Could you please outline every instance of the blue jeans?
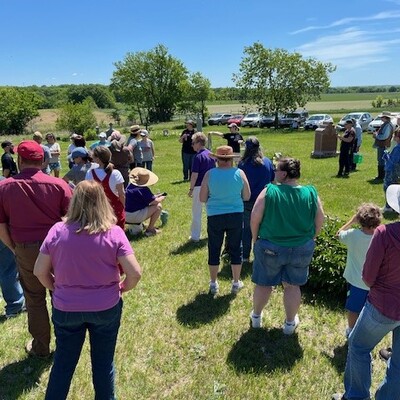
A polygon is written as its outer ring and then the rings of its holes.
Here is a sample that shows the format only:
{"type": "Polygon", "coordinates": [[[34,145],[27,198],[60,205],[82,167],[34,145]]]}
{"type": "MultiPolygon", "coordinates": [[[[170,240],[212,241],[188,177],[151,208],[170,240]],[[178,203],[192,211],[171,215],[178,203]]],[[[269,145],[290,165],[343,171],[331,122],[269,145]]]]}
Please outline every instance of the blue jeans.
{"type": "Polygon", "coordinates": [[[355,399],[363,400],[370,399],[371,373],[371,362],[372,358],[370,352],[389,332],[393,332],[392,355],[387,365],[386,374],[376,393],[376,400],[400,399],[400,321],[393,320],[386,317],[375,308],[372,304],[367,301],[350,335],[349,340],[348,353],[344,377],[345,393],[345,398],[350,400],[355,399]]]}
{"type": "Polygon", "coordinates": [[[2,243],[0,241],[0,285],[3,297],[6,304],[5,309],[6,315],[15,314],[21,311],[21,310],[24,305],[25,301],[22,288],[20,284],[17,270],[15,257],[11,250],[2,243]]]}
{"type": "Polygon", "coordinates": [[[110,309],[97,312],[64,312],[53,308],[52,318],[56,339],[56,349],[52,368],[46,393],[45,400],[59,400],[66,399],[74,371],[78,362],[83,344],[85,340],[86,330],[89,332],[91,360],[92,364],[92,377],[96,400],[115,400],[114,382],[115,378],[115,372],[113,360],[122,311],[122,299],[118,304],[110,309]]]}
{"type": "Polygon", "coordinates": [[[255,202],[253,201],[245,201],[244,204],[243,228],[242,235],[243,257],[243,259],[249,259],[250,257],[251,250],[252,244],[252,236],[250,224],[251,213],[255,202]]]}
{"type": "Polygon", "coordinates": [[[183,179],[186,180],[190,179],[191,172],[193,160],[195,154],[191,154],[182,152],[183,173],[183,179]]]}
{"type": "Polygon", "coordinates": [[[149,160],[151,161],[143,161],[143,167],[150,171],[152,171],[152,165],[153,161],[149,160]]]}

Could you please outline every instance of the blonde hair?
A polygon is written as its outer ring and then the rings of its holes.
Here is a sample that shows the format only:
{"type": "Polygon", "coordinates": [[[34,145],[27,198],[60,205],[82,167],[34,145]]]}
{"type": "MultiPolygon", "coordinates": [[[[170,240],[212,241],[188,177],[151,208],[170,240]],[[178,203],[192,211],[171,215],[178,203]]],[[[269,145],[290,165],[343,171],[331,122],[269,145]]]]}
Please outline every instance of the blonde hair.
{"type": "Polygon", "coordinates": [[[198,142],[203,146],[205,146],[207,143],[207,139],[206,135],[202,132],[196,132],[192,137],[192,143],[197,142],[198,142]]]}
{"type": "Polygon", "coordinates": [[[95,181],[84,180],[76,185],[65,219],[65,223],[79,223],[79,227],[75,233],[79,233],[84,230],[89,234],[93,234],[105,232],[115,225],[117,220],[109,202],[101,185],[95,181]]]}

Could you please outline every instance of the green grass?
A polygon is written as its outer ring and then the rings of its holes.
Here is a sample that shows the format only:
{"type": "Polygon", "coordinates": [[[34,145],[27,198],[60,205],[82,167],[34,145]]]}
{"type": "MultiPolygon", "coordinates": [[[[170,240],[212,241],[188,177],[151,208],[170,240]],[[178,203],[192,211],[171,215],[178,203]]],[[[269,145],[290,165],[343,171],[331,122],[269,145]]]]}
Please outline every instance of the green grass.
{"type": "MultiPolygon", "coordinates": [[[[133,238],[132,244],[143,270],[143,278],[136,289],[124,295],[124,313],[116,352],[117,394],[120,400],[177,399],[195,400],[208,399],[329,399],[330,394],[343,388],[342,378],[345,362],[346,350],[343,332],[346,325],[341,298],[326,302],[321,293],[304,293],[300,314],[301,322],[297,334],[291,337],[284,337],[280,329],[284,316],[281,289],[273,294],[265,313],[265,328],[257,331],[249,330],[249,315],[252,305],[251,269],[247,265],[243,270],[244,290],[235,297],[230,295],[230,273],[228,264],[223,266],[220,275],[220,293],[215,300],[206,295],[208,287],[206,228],[204,215],[203,238],[199,244],[187,243],[191,218],[191,201],[187,196],[188,184],[181,182],[180,146],[178,142],[179,126],[169,124],[170,137],[161,136],[163,125],[153,127],[153,136],[157,155],[153,169],[161,179],[152,189],[169,192],[164,204],[170,215],[169,222],[160,235],[150,238],[133,238]]],[[[268,157],[278,152],[299,158],[302,163],[302,184],[315,184],[324,204],[325,213],[343,219],[348,218],[362,201],[371,201],[383,205],[382,185],[372,185],[367,181],[376,175],[376,164],[371,135],[364,134],[362,150],[364,161],[348,180],[336,178],[338,158],[310,159],[314,141],[314,132],[277,132],[273,130],[242,128],[242,136],[257,135],[268,157]]],[[[15,319],[1,322],[0,351],[0,400],[43,399],[51,364],[26,358],[23,347],[28,338],[26,314],[15,319]]],[[[86,344],[72,382],[69,399],[93,399],[89,352],[86,344]]],[[[386,366],[378,359],[376,349],[374,355],[373,388],[377,387],[386,366]]],[[[67,142],[62,142],[64,173],[67,142]]],[[[213,138],[213,145],[225,144],[224,140],[213,138]]]]}

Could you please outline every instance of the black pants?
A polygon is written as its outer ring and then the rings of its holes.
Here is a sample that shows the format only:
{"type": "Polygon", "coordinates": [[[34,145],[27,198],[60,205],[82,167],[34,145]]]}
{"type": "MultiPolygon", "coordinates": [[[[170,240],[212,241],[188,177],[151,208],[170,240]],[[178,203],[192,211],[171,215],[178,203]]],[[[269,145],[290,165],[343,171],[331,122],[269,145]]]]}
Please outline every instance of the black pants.
{"type": "Polygon", "coordinates": [[[346,146],[346,147],[342,147],[340,150],[339,161],[339,168],[338,175],[342,175],[343,173],[343,169],[345,174],[349,174],[350,170],[350,167],[352,160],[351,146],[346,146]]]}

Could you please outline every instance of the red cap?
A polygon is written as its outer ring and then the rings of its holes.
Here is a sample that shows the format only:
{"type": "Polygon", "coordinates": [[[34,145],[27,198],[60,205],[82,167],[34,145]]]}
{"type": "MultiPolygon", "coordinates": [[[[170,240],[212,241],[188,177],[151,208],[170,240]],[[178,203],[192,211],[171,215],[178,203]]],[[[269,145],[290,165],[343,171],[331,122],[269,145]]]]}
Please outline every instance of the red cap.
{"type": "Polygon", "coordinates": [[[27,141],[22,141],[17,147],[15,150],[23,159],[32,160],[43,160],[44,156],[44,152],[41,146],[36,141],[30,140],[25,140],[27,141]]]}

